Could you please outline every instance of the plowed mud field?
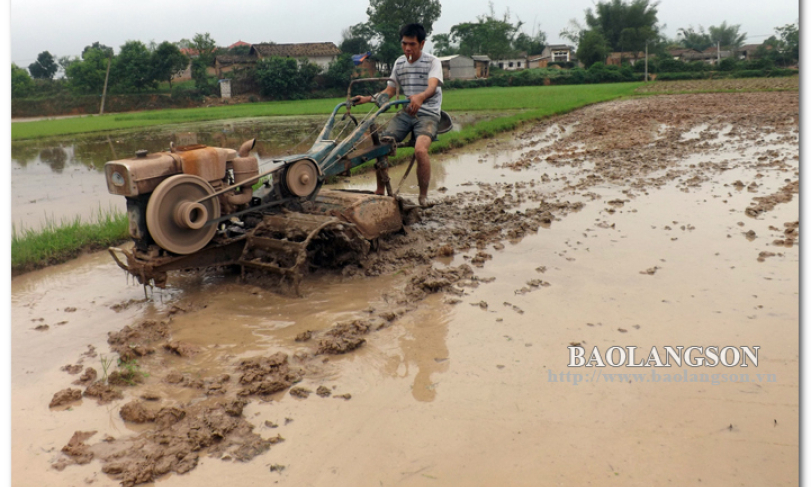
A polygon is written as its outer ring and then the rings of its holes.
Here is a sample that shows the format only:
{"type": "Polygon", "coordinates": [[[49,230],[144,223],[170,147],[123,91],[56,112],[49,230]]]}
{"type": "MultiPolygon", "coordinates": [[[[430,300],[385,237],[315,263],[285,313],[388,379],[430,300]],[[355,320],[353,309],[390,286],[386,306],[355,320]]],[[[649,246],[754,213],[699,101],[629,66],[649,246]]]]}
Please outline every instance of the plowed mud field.
{"type": "MultiPolygon", "coordinates": [[[[16,486],[135,485],[154,482],[162,486],[278,485],[348,486],[565,485],[797,485],[799,443],[799,96],[797,91],[656,96],[594,105],[433,160],[433,206],[413,214],[406,232],[386,239],[366,260],[337,271],[314,272],[303,281],[301,298],[239,281],[238,276],[220,271],[171,274],[168,289],[148,291],[128,280],[104,252],[12,279],[12,483],[16,486]],[[569,368],[569,347],[637,347],[644,357],[652,347],[760,346],[757,367],[569,368]]],[[[373,176],[365,175],[344,184],[369,189],[373,176]]]]}

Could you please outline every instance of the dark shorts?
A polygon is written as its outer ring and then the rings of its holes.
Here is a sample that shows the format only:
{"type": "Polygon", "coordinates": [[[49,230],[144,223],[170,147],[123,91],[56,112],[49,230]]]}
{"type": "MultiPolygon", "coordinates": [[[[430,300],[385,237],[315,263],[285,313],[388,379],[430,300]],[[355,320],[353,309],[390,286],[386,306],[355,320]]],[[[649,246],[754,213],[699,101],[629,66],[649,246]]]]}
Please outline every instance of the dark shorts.
{"type": "Polygon", "coordinates": [[[394,137],[397,142],[403,141],[409,133],[414,132],[415,138],[421,135],[425,135],[431,138],[432,141],[436,140],[440,117],[435,115],[419,114],[415,117],[413,117],[404,111],[401,111],[391,120],[382,135],[394,137]]]}

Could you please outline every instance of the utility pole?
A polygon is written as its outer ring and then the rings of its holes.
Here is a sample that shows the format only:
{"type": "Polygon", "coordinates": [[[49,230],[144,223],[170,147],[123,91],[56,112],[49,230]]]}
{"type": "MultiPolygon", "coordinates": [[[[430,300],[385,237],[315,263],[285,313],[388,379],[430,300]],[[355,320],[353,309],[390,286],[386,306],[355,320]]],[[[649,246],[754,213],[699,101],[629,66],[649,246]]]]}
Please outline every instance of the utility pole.
{"type": "Polygon", "coordinates": [[[717,65],[720,65],[721,58],[720,53],[720,38],[717,42],[717,65]]]}
{"type": "Polygon", "coordinates": [[[106,92],[108,83],[109,75],[111,65],[112,55],[112,48],[108,60],[108,64],[106,72],[105,80],[102,97],[100,110],[99,115],[103,115],[106,96],[106,92]]]}

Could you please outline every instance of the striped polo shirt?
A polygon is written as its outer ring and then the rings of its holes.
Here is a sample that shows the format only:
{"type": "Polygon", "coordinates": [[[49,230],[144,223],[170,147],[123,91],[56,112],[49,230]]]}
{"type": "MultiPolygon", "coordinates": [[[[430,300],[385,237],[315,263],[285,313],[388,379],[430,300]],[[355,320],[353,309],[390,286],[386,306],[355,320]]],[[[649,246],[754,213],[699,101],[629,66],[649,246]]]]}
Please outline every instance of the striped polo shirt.
{"type": "Polygon", "coordinates": [[[411,96],[425,91],[428,87],[428,78],[436,78],[440,81],[434,95],[426,100],[421,107],[418,113],[423,114],[427,113],[436,116],[440,116],[442,99],[442,89],[443,79],[441,63],[434,55],[422,52],[420,58],[413,63],[409,63],[404,55],[400,56],[395,62],[390,78],[396,80],[400,85],[401,89],[406,96],[411,96]]]}

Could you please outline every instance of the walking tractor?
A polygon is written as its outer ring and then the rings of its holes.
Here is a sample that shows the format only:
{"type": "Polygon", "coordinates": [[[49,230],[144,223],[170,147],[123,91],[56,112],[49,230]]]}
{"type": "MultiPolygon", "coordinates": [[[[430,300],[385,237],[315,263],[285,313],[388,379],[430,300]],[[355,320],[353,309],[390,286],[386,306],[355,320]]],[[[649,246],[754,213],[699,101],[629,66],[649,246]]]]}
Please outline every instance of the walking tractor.
{"type": "MultiPolygon", "coordinates": [[[[393,139],[379,136],[378,117],[390,109],[410,103],[399,97],[399,86],[394,101],[382,94],[376,98],[377,108],[359,122],[351,113],[353,83],[382,80],[375,78],[353,81],[347,93],[347,100],[337,105],[308,152],[269,161],[267,170],[260,170],[257,158],[249,155],[256,141],[248,140],[237,150],[199,145],[173,147],[163,152],[138,151],[133,158],[106,162],[105,173],[109,193],[126,197],[129,233],[134,242],[133,248],[109,248],[116,263],[143,284],[165,287],[168,271],[239,265],[243,276],[252,271],[271,273],[288,279],[297,289],[302,275],[311,266],[339,266],[366,254],[378,238],[401,230],[407,202],[393,192],[387,176],[388,157],[394,154],[398,145],[393,139]],[[379,176],[386,182],[387,194],[322,188],[326,178],[348,174],[351,169],[373,159],[379,176]],[[330,140],[339,110],[356,126],[343,140],[330,140]],[[361,148],[360,142],[372,140],[361,148]]],[[[448,132],[452,126],[450,118],[443,112],[439,132],[448,132]]]]}

